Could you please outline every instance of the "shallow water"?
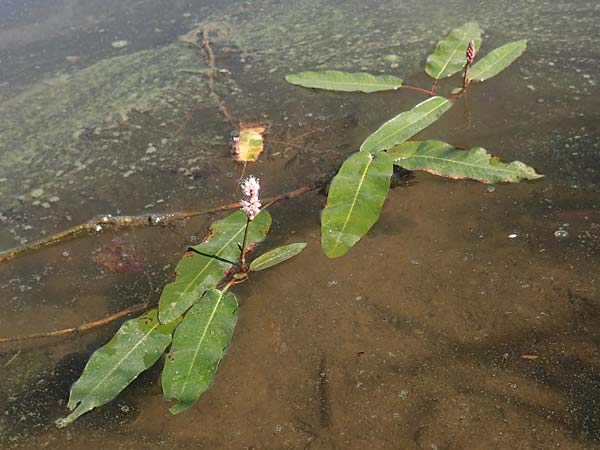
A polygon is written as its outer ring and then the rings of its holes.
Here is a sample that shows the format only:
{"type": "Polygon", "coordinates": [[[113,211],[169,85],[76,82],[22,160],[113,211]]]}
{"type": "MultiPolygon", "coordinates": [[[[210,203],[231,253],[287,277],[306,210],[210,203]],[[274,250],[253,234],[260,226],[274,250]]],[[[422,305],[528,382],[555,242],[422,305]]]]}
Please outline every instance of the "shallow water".
{"type": "MultiPolygon", "coordinates": [[[[484,50],[521,38],[529,39],[527,52],[507,71],[468,92],[472,124],[467,130],[459,104],[417,137],[441,139],[462,147],[481,145],[506,160],[520,159],[546,174],[539,182],[492,186],[447,180],[419,173],[401,181],[391,192],[378,223],[346,257],[329,261],[320,250],[319,213],[326,198],[315,192],[272,206],[274,225],[264,248],[302,240],[310,245],[295,260],[254,276],[251,283],[234,288],[242,306],[233,340],[212,387],[190,411],[171,417],[159,387],[160,364],[142,375],[115,400],[59,431],[53,421],[65,415],[68,392],[92,351],[108,340],[120,322],[72,336],[0,346],[0,448],[247,449],[498,449],[599,448],[600,440],[599,324],[600,202],[599,4],[593,1],[515,1],[508,7],[493,2],[369,1],[170,1],[29,0],[0,3],[0,247],[9,248],[73,226],[101,213],[122,214],[196,210],[232,202],[240,167],[230,160],[231,124],[223,119],[209,93],[203,53],[176,40],[199,24],[216,26],[215,46],[218,67],[231,72],[218,78],[216,89],[236,121],[269,124],[266,155],[248,170],[261,178],[267,196],[304,186],[330,173],[379,124],[425,98],[412,92],[359,95],[316,92],[287,85],[284,74],[305,69],[334,68],[396,74],[414,85],[430,86],[422,70],[426,56],[444,33],[470,19],[484,28],[484,50]],[[124,49],[112,49],[111,42],[121,39],[131,43],[124,49]]],[[[212,214],[167,227],[129,229],[84,236],[19,257],[0,266],[3,307],[0,336],[13,336],[64,328],[95,320],[143,301],[156,302],[186,246],[201,239],[209,223],[221,216],[212,214]],[[143,270],[114,273],[98,262],[97,254],[124,244],[143,270]]]]}

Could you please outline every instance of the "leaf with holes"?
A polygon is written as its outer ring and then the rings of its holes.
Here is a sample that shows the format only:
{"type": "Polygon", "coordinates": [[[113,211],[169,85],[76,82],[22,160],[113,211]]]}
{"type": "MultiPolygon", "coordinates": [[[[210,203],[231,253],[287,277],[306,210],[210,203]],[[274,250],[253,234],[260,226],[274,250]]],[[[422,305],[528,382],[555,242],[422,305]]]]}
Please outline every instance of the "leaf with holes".
{"type": "Polygon", "coordinates": [[[390,149],[388,153],[393,159],[395,165],[411,170],[422,170],[440,176],[457,179],[471,179],[486,183],[509,182],[516,182],[541,178],[543,175],[538,174],[534,169],[519,161],[504,163],[498,158],[489,154],[484,148],[476,147],[469,150],[462,150],[440,141],[428,140],[421,142],[417,141],[407,142],[390,149]]]}
{"type": "Polygon", "coordinates": [[[352,73],[330,70],[324,71],[309,71],[287,75],[286,79],[289,83],[309,88],[315,88],[336,91],[369,93],[390,90],[396,90],[402,86],[402,80],[397,77],[389,75],[372,75],[368,73],[352,73]]]}
{"type": "Polygon", "coordinates": [[[295,243],[276,248],[260,256],[251,262],[250,267],[250,271],[260,271],[272,267],[285,261],[297,255],[306,247],[307,243],[295,243]]]}
{"type": "Polygon", "coordinates": [[[496,75],[506,68],[522,55],[526,48],[527,44],[527,40],[521,40],[506,44],[492,51],[481,59],[469,69],[469,76],[470,80],[483,81],[496,75]]]}
{"type": "Polygon", "coordinates": [[[260,156],[264,149],[264,134],[266,130],[266,127],[261,125],[253,126],[240,125],[240,129],[238,135],[233,139],[234,155],[234,159],[239,162],[256,162],[260,156]]]}
{"type": "Polygon", "coordinates": [[[366,139],[361,146],[360,150],[371,152],[385,150],[390,148],[405,141],[434,122],[454,104],[444,97],[434,96],[420,103],[408,111],[399,114],[385,123],[366,139]]]}
{"type": "Polygon", "coordinates": [[[72,387],[67,407],[73,411],[66,417],[57,421],[58,426],[63,427],[72,422],[85,413],[112,400],[142,372],[152,366],[159,358],[171,342],[171,335],[178,322],[162,325],[158,319],[158,311],[154,309],[139,317],[125,322],[110,341],[102,347],[94,352],[87,364],[81,376],[72,387]]]}
{"type": "MultiPolygon", "coordinates": [[[[233,266],[239,258],[247,217],[239,210],[229,216],[213,224],[208,237],[204,242],[191,248],[180,261],[176,268],[176,280],[164,286],[159,303],[159,317],[162,323],[166,323],[175,320],[197,301],[207,289],[216,285],[233,266]]],[[[263,211],[249,224],[247,240],[247,248],[252,249],[256,244],[264,239],[271,225],[271,217],[268,212],[263,211]]]]}
{"type": "Polygon", "coordinates": [[[374,154],[367,152],[357,152],[348,158],[343,164],[331,184],[326,207],[322,214],[322,247],[326,255],[331,258],[341,257],[364,236],[378,219],[382,205],[389,191],[393,165],[392,159],[384,152],[378,152],[374,154]]]}
{"type": "Polygon", "coordinates": [[[479,49],[481,42],[481,30],[476,23],[467,23],[451,32],[446,38],[438,42],[434,51],[427,59],[426,73],[436,80],[448,77],[462,70],[466,63],[466,57],[465,53],[470,41],[473,40],[475,44],[475,48],[479,49]]]}
{"type": "Polygon", "coordinates": [[[230,342],[237,319],[237,300],[231,292],[223,292],[217,289],[209,289],[204,295],[201,300],[189,310],[175,332],[172,346],[165,363],[162,376],[163,393],[167,399],[174,399],[178,402],[170,408],[171,413],[176,414],[183,411],[193,405],[202,393],[210,387],[218,366],[230,342]]]}

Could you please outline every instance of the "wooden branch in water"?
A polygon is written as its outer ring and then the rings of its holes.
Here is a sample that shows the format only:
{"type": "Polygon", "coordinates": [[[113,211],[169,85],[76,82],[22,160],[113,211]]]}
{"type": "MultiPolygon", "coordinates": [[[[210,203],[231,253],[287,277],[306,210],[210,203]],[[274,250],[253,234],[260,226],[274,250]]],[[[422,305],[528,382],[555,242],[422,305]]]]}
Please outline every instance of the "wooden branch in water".
{"type": "MultiPolygon", "coordinates": [[[[36,250],[77,236],[85,232],[92,233],[98,233],[106,229],[118,229],[135,227],[165,225],[177,221],[199,216],[236,209],[240,207],[240,202],[229,204],[197,211],[157,214],[126,216],[99,215],[88,221],[71,228],[22,246],[11,249],[0,253],[0,263],[8,261],[28,251],[36,250]]],[[[293,198],[323,186],[330,178],[316,182],[312,186],[307,186],[269,198],[264,199],[265,208],[280,200],[293,198]]]]}
{"type": "Polygon", "coordinates": [[[145,303],[132,306],[107,317],[93,322],[85,323],[76,327],[69,328],[48,332],[11,337],[0,338],[0,344],[15,342],[26,340],[60,336],[89,330],[110,323],[130,314],[146,310],[150,307],[150,303],[145,303]]]}

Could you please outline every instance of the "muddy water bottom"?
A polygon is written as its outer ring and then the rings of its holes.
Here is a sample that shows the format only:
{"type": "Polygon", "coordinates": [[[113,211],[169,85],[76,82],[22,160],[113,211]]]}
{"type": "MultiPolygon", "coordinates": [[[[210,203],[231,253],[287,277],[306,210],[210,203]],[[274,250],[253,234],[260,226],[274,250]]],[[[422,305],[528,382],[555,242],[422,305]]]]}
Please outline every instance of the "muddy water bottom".
{"type": "MultiPolygon", "coordinates": [[[[600,445],[599,300],[600,246],[597,73],[597,4],[588,1],[503,5],[484,2],[443,11],[433,2],[325,2],[234,2],[174,1],[167,12],[161,2],[56,0],[51,3],[73,13],[62,18],[35,3],[30,19],[12,12],[0,20],[19,27],[2,30],[0,96],[11,104],[33,107],[25,122],[6,128],[23,135],[38,166],[14,165],[4,171],[6,196],[0,211],[0,247],[5,248],[76,224],[100,213],[139,213],[198,209],[232,202],[240,168],[230,160],[229,139],[235,124],[227,123],[206,96],[206,77],[188,72],[207,68],[202,52],[187,48],[172,50],[177,36],[204,22],[230,30],[229,37],[215,37],[218,66],[231,74],[219,78],[218,91],[239,120],[269,125],[265,155],[248,170],[261,178],[267,196],[303,186],[334,170],[382,122],[424,99],[411,92],[362,95],[308,91],[286,84],[283,76],[291,71],[325,68],[392,73],[420,86],[432,82],[420,72],[426,55],[444,32],[463,23],[465,7],[486,31],[486,51],[510,40],[529,38],[529,49],[513,68],[469,92],[472,127],[466,130],[461,104],[417,137],[441,139],[465,147],[481,144],[507,161],[521,159],[547,175],[539,182],[508,186],[491,186],[442,180],[421,173],[402,181],[386,201],[380,222],[346,257],[330,261],[321,252],[319,218],[325,198],[315,193],[272,206],[273,228],[261,250],[301,240],[310,244],[295,260],[252,278],[252,282],[235,288],[241,304],[235,336],[212,387],[190,411],[172,417],[160,389],[160,364],[143,374],[114,401],[86,415],[64,431],[56,429],[53,421],[65,415],[69,390],[92,352],[111,338],[119,323],[60,339],[33,341],[0,347],[0,448],[197,449],[595,449],[600,445]],[[50,119],[71,126],[60,137],[69,145],[50,145],[43,127],[54,129],[35,108],[53,97],[34,97],[43,103],[14,100],[40,81],[50,85],[50,91],[78,94],[50,119]],[[115,61],[131,65],[116,72],[139,95],[153,85],[152,109],[128,112],[126,121],[104,123],[104,117],[131,103],[128,90],[104,103],[80,89],[93,83],[99,93],[113,92],[115,61]],[[116,37],[132,43],[119,53],[109,45],[116,37]],[[176,78],[167,69],[173,55],[181,55],[176,78]],[[49,145],[53,158],[31,142],[49,145]],[[77,64],[64,60],[69,54],[82,56],[77,64]],[[68,175],[48,177],[48,167],[68,175]],[[41,185],[45,197],[30,196],[41,185]],[[385,56],[401,58],[392,66],[385,56]]],[[[79,238],[23,256],[0,267],[0,286],[3,296],[0,336],[13,336],[75,326],[147,301],[155,304],[186,246],[200,241],[215,214],[169,226],[104,232],[79,238]]],[[[23,155],[18,145],[0,148],[4,165],[23,155]]]]}
{"type": "MultiPolygon", "coordinates": [[[[595,198],[564,190],[550,206],[544,183],[496,187],[440,180],[420,174],[392,191],[378,225],[347,257],[331,262],[320,252],[317,214],[324,199],[316,193],[272,207],[273,218],[287,217],[273,226],[271,244],[305,240],[309,245],[293,264],[281,265],[276,275],[263,272],[236,290],[242,307],[233,341],[214,384],[191,411],[172,417],[160,391],[158,366],[142,376],[115,401],[87,415],[65,431],[54,428],[52,421],[63,414],[69,386],[78,376],[90,352],[111,337],[114,325],[74,337],[3,349],[1,365],[22,351],[4,370],[2,444],[6,448],[78,448],[90,444],[97,448],[313,448],[385,449],[408,448],[594,448],[600,438],[598,360],[598,264],[596,243],[600,232],[593,208],[595,198]],[[568,229],[568,237],[555,237],[557,229],[568,229]]],[[[147,299],[156,300],[170,269],[152,261],[152,253],[166,251],[172,264],[179,258],[173,248],[182,247],[207,226],[210,217],[181,225],[174,234],[152,229],[133,231],[121,236],[139,250],[138,256],[147,266],[143,273],[107,274],[88,259],[91,252],[116,236],[82,239],[44,250],[45,254],[11,262],[11,271],[39,273],[49,266],[60,267],[51,280],[44,280],[33,297],[45,292],[47,300],[12,308],[2,318],[3,335],[66,326],[147,299]],[[68,308],[54,298],[77,297],[68,308]],[[65,249],[73,259],[62,260],[65,249]]],[[[7,294],[18,289],[4,286],[7,294]]]]}

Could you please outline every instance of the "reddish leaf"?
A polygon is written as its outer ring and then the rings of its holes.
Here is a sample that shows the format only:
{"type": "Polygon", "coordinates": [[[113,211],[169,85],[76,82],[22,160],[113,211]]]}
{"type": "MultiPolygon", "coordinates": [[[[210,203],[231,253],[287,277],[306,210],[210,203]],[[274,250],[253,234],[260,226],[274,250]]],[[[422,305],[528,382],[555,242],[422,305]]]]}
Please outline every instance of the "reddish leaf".
{"type": "Polygon", "coordinates": [[[139,261],[135,255],[133,246],[121,242],[117,240],[113,240],[109,245],[105,246],[92,257],[93,261],[103,268],[116,273],[138,272],[143,269],[143,264],[139,261]]]}

